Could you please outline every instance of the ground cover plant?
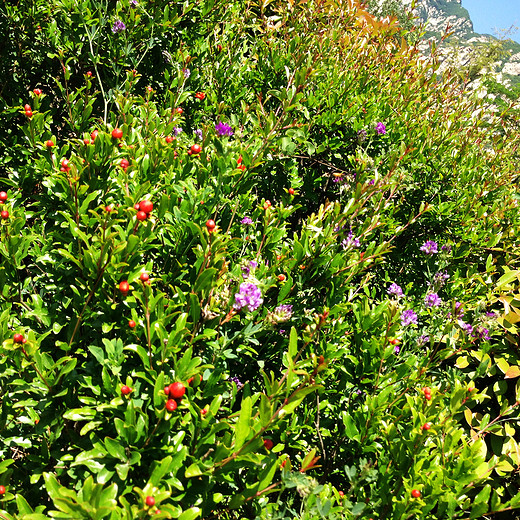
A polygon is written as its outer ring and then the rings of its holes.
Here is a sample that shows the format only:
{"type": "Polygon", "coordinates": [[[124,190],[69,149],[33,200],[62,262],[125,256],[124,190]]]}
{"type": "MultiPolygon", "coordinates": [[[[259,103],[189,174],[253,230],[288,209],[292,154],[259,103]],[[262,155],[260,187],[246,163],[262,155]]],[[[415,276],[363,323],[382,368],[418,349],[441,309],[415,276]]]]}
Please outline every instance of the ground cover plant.
{"type": "Polygon", "coordinates": [[[182,519],[512,518],[519,505],[518,358],[519,285],[518,136],[508,123],[509,107],[490,120],[478,99],[463,96],[456,75],[437,77],[435,57],[423,58],[394,19],[377,20],[355,2],[135,1],[18,1],[0,5],[2,49],[0,301],[0,454],[0,519],[182,519]]]}

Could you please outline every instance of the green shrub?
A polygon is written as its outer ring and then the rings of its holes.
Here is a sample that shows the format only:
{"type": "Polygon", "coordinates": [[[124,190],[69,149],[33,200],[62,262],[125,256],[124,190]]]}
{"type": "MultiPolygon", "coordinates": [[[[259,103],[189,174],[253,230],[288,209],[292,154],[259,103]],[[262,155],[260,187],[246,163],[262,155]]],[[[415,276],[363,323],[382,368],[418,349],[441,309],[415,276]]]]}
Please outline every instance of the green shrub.
{"type": "Polygon", "coordinates": [[[435,79],[436,64],[419,56],[395,22],[380,22],[350,3],[245,3],[103,2],[8,3],[2,7],[7,30],[27,53],[3,100],[2,120],[12,128],[2,136],[5,196],[1,226],[1,453],[2,517],[6,519],[266,518],[471,518],[517,508],[516,388],[509,383],[520,375],[514,347],[518,312],[518,197],[515,191],[518,137],[499,117],[492,127],[479,113],[480,101],[462,97],[455,82],[435,79]],[[50,49],[43,58],[34,30],[50,49]],[[19,34],[21,20],[32,29],[19,34]]]}

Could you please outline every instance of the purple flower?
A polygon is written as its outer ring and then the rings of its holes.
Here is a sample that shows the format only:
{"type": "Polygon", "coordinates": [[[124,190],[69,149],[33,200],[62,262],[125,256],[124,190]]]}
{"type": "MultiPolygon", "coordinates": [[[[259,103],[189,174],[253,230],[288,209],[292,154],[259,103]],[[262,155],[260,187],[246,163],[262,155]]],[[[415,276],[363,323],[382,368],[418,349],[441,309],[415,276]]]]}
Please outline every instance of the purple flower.
{"type": "Polygon", "coordinates": [[[138,3],[137,0],[130,0],[130,6],[133,10],[134,9],[138,7],[138,3]]]}
{"type": "Polygon", "coordinates": [[[243,385],[243,384],[238,377],[234,376],[229,378],[229,381],[236,384],[239,390],[243,385]]]}
{"type": "Polygon", "coordinates": [[[204,139],[203,138],[203,134],[202,129],[196,129],[194,132],[195,136],[200,140],[204,139]]]}
{"type": "Polygon", "coordinates": [[[411,309],[409,309],[404,311],[401,315],[401,322],[402,326],[407,326],[411,324],[417,324],[417,314],[411,309]]]}
{"type": "Polygon", "coordinates": [[[426,306],[427,307],[431,308],[432,307],[436,307],[441,306],[442,302],[441,298],[436,294],[438,293],[429,293],[425,298],[424,302],[426,306]]]}
{"type": "Polygon", "coordinates": [[[496,314],[493,312],[487,312],[485,313],[486,317],[491,318],[496,318],[496,314]]]}
{"type": "Polygon", "coordinates": [[[284,322],[289,320],[292,316],[293,310],[293,306],[288,304],[284,304],[277,307],[274,312],[278,322],[284,322]]]}
{"type": "Polygon", "coordinates": [[[247,279],[250,273],[250,268],[247,266],[242,266],[242,275],[244,279],[247,279]]]}
{"type": "Polygon", "coordinates": [[[112,27],[112,32],[114,33],[118,33],[123,31],[126,30],[126,27],[124,23],[120,20],[116,20],[112,27]]]}
{"type": "Polygon", "coordinates": [[[241,223],[245,225],[249,225],[253,224],[253,222],[251,218],[246,216],[241,221],[241,223]]]}
{"type": "Polygon", "coordinates": [[[176,136],[177,136],[183,131],[181,127],[174,127],[172,131],[175,137],[176,136]]]}
{"type": "Polygon", "coordinates": [[[183,74],[185,79],[189,78],[191,74],[191,71],[189,69],[185,68],[183,68],[182,71],[183,74]]]}
{"type": "Polygon", "coordinates": [[[438,272],[434,275],[433,280],[433,284],[439,286],[437,287],[442,287],[449,278],[449,275],[445,272],[438,272]]]}
{"type": "Polygon", "coordinates": [[[433,254],[438,253],[438,244],[434,241],[429,240],[423,244],[420,249],[422,251],[428,255],[432,255],[433,254]]]}
{"type": "Polygon", "coordinates": [[[422,334],[417,340],[418,347],[419,346],[423,346],[430,341],[430,337],[428,335],[422,334]]]}
{"type": "Polygon", "coordinates": [[[382,135],[386,134],[386,127],[383,122],[378,122],[375,127],[377,134],[382,135]]]}
{"type": "Polygon", "coordinates": [[[400,351],[400,347],[399,345],[395,345],[394,348],[394,354],[397,355],[398,355],[400,351]]]}
{"type": "Polygon", "coordinates": [[[250,267],[254,269],[257,267],[258,267],[258,262],[254,260],[251,260],[249,263],[250,267]]]}
{"type": "Polygon", "coordinates": [[[232,307],[236,310],[240,310],[246,307],[251,312],[258,308],[263,302],[262,295],[260,289],[256,285],[252,283],[247,283],[245,282],[240,284],[239,291],[235,295],[235,302],[232,307]]]}
{"type": "Polygon", "coordinates": [[[224,123],[220,122],[215,125],[215,130],[216,132],[220,137],[227,136],[231,137],[234,133],[231,127],[224,123]]]}
{"type": "Polygon", "coordinates": [[[451,246],[449,245],[443,245],[441,248],[441,250],[448,253],[451,252],[451,246]]]}
{"type": "Polygon", "coordinates": [[[360,239],[354,236],[352,231],[350,231],[347,237],[347,238],[342,241],[342,245],[344,249],[347,249],[351,247],[359,247],[360,245],[360,239]]]}
{"type": "Polygon", "coordinates": [[[388,289],[387,292],[389,295],[394,295],[398,297],[403,296],[403,292],[401,288],[398,284],[394,283],[392,283],[388,289]]]}
{"type": "Polygon", "coordinates": [[[486,328],[478,326],[473,329],[472,334],[475,337],[481,339],[488,340],[490,339],[489,330],[486,328]]]}
{"type": "Polygon", "coordinates": [[[463,331],[468,334],[472,334],[473,332],[473,327],[471,324],[460,321],[459,324],[463,331]]]}

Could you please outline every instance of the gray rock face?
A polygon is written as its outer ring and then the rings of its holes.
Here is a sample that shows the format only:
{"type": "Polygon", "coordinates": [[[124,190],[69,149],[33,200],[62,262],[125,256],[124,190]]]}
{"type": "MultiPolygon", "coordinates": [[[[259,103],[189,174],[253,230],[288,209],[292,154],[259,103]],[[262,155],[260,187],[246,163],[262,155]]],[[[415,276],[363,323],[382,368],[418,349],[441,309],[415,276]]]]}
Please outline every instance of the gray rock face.
{"type": "Polygon", "coordinates": [[[418,0],[415,11],[418,17],[425,23],[428,33],[434,33],[439,36],[449,31],[453,36],[460,37],[473,33],[473,26],[467,10],[462,7],[461,0],[418,0]]]}

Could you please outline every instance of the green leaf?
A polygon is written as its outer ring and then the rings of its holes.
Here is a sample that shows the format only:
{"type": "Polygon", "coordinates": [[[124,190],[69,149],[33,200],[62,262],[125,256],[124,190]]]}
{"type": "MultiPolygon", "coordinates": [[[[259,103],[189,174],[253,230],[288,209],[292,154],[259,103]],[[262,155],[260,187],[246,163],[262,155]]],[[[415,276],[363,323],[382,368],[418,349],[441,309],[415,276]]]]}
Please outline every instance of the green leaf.
{"type": "Polygon", "coordinates": [[[74,408],[64,413],[63,418],[74,421],[80,421],[89,420],[93,419],[96,415],[96,410],[92,408],[74,408]]]}
{"type": "Polygon", "coordinates": [[[235,432],[235,450],[238,451],[243,445],[246,439],[250,433],[250,423],[252,410],[252,406],[251,397],[249,396],[243,399],[241,403],[241,409],[239,417],[236,425],[235,432]]]}
{"type": "Polygon", "coordinates": [[[197,507],[193,507],[187,510],[186,510],[179,516],[178,520],[193,520],[199,517],[201,513],[201,509],[197,507]]]}

